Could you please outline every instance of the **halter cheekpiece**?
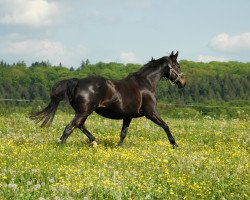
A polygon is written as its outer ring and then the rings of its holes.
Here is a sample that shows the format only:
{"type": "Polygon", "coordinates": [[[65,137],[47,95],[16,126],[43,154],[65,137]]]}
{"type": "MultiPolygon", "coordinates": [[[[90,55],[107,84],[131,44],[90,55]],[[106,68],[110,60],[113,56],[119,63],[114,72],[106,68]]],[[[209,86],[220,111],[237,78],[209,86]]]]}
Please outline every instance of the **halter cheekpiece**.
{"type": "Polygon", "coordinates": [[[169,75],[169,82],[173,85],[175,85],[178,80],[180,79],[183,74],[182,72],[180,73],[178,73],[169,63],[168,65],[170,70],[169,75]],[[171,79],[171,74],[173,74],[177,75],[177,78],[173,81],[171,81],[170,77],[171,79]]]}

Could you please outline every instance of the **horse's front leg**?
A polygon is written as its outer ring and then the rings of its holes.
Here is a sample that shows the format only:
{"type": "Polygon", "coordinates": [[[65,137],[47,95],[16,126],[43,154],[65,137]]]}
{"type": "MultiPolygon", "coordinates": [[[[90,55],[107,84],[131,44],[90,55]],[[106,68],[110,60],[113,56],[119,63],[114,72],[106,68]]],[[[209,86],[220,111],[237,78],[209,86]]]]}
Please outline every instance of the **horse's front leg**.
{"type": "Polygon", "coordinates": [[[162,120],[160,116],[158,116],[155,112],[151,114],[146,115],[148,116],[145,116],[156,124],[163,128],[167,135],[170,143],[173,145],[173,148],[178,147],[178,146],[175,141],[174,137],[173,137],[167,124],[162,120]]]}
{"type": "Polygon", "coordinates": [[[91,143],[92,143],[95,148],[97,145],[97,143],[94,136],[88,131],[84,124],[85,123],[82,124],[78,127],[88,138],[90,142],[91,143]]]}
{"type": "Polygon", "coordinates": [[[118,146],[120,146],[121,147],[123,143],[124,138],[125,139],[128,129],[129,126],[132,119],[133,118],[126,118],[124,119],[123,120],[123,124],[120,136],[120,140],[118,146]]]}

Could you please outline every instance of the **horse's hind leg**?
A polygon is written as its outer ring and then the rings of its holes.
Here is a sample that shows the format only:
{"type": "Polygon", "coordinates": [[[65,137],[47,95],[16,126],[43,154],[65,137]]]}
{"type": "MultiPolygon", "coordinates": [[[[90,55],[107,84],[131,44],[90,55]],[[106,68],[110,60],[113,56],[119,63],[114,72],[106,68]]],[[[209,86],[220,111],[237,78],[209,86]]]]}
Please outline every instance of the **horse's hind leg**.
{"type": "Polygon", "coordinates": [[[88,131],[84,124],[85,123],[82,124],[78,127],[88,138],[90,142],[94,142],[95,141],[95,137],[88,131]]]}
{"type": "Polygon", "coordinates": [[[87,117],[83,114],[79,113],[81,114],[76,114],[72,121],[66,126],[62,136],[60,137],[61,143],[65,143],[65,142],[70,135],[73,131],[76,128],[85,121],[87,117]]]}

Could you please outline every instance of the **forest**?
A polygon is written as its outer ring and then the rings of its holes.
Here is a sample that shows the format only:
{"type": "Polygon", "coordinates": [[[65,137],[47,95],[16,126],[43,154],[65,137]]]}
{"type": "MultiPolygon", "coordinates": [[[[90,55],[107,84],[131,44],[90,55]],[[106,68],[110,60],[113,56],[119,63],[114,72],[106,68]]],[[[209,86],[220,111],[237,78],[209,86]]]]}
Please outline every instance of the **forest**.
{"type": "MultiPolygon", "coordinates": [[[[188,61],[180,61],[182,71],[188,79],[188,83],[186,87],[181,89],[171,85],[164,80],[161,81],[157,95],[159,100],[178,103],[208,102],[213,101],[249,100],[250,96],[250,63],[228,62],[216,62],[204,63],[188,61]]],[[[61,64],[58,66],[53,66],[48,62],[37,62],[28,67],[23,61],[11,65],[6,63],[3,61],[0,62],[0,99],[10,99],[47,100],[49,97],[49,93],[50,89],[54,83],[60,80],[73,77],[82,78],[91,75],[101,75],[108,78],[115,79],[120,79],[137,70],[142,66],[136,64],[104,63],[100,62],[95,64],[89,64],[89,61],[82,62],[81,66],[76,69],[63,67],[61,64]]]]}
{"type": "MultiPolygon", "coordinates": [[[[214,62],[206,63],[183,60],[180,63],[181,69],[188,81],[187,87],[179,89],[163,79],[160,83],[158,87],[157,97],[160,102],[164,104],[185,105],[195,104],[210,105],[226,104],[232,106],[242,106],[249,105],[250,93],[250,63],[233,62],[214,62]]],[[[83,61],[79,67],[70,68],[64,67],[61,63],[57,66],[53,66],[47,61],[33,63],[29,66],[23,61],[17,63],[9,64],[3,61],[0,62],[0,104],[3,105],[9,104],[14,105],[21,105],[20,100],[26,100],[30,101],[37,100],[42,100],[47,101],[49,98],[50,90],[53,84],[60,80],[73,77],[82,78],[91,75],[101,75],[108,78],[115,79],[121,79],[125,77],[130,73],[137,71],[142,65],[134,64],[108,63],[99,62],[91,65],[88,59],[83,61]],[[20,101],[12,101],[17,99],[20,101]],[[9,99],[12,99],[11,103],[9,99]]]]}

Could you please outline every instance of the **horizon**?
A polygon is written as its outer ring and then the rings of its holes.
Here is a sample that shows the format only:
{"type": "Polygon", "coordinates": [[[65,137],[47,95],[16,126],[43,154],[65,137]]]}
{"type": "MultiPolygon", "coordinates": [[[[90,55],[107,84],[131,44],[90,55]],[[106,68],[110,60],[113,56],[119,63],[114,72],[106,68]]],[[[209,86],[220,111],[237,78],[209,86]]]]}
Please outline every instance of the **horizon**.
{"type": "MultiPolygon", "coordinates": [[[[39,61],[35,61],[29,64],[23,60],[11,63],[7,62],[4,60],[0,60],[0,63],[3,63],[7,65],[13,66],[19,64],[23,64],[27,67],[31,67],[32,65],[37,63],[39,64],[44,63],[48,65],[46,66],[57,67],[64,67],[69,69],[72,68],[75,70],[81,67],[81,63],[87,61],[82,60],[80,64],[76,66],[65,66],[63,63],[59,62],[59,64],[52,64],[49,60],[45,61],[43,60],[39,61]]],[[[213,61],[213,60],[208,62],[198,61],[189,60],[185,59],[181,59],[183,60],[178,60],[179,64],[181,62],[187,61],[188,62],[192,62],[205,64],[209,64],[214,62],[219,63],[235,63],[250,64],[250,61],[246,61],[246,62],[230,60],[228,61],[213,61]]],[[[150,61],[150,58],[147,62],[143,63],[125,63],[113,61],[103,62],[105,61],[98,61],[94,63],[92,63],[88,58],[89,62],[90,63],[85,66],[97,65],[98,63],[111,64],[116,64],[123,65],[125,66],[130,64],[135,65],[140,65],[142,66],[146,64],[150,61]]]]}

